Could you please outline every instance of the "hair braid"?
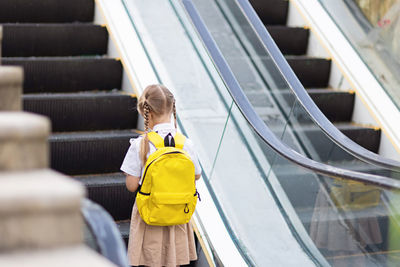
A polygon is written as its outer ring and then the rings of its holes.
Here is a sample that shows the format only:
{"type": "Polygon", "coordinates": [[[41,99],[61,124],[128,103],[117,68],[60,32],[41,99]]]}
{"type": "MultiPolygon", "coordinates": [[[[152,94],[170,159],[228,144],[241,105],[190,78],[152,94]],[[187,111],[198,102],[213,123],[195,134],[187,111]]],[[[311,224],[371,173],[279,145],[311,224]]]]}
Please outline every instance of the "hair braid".
{"type": "Polygon", "coordinates": [[[144,118],[145,134],[145,135],[141,143],[140,156],[141,160],[144,166],[147,159],[147,155],[149,151],[149,141],[148,137],[149,125],[149,119],[150,107],[146,101],[146,99],[143,105],[144,112],[143,116],[144,118]]]}
{"type": "Polygon", "coordinates": [[[173,111],[174,121],[175,129],[177,129],[177,120],[176,111],[175,98],[173,101],[173,111]]]}

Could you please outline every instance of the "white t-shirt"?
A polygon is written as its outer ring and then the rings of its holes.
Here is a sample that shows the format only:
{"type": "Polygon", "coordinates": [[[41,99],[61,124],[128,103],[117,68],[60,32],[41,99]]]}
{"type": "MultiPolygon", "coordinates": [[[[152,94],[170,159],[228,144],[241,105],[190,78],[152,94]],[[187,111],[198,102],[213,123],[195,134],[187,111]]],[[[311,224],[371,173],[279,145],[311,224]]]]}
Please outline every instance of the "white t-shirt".
{"type": "MultiPolygon", "coordinates": [[[[141,177],[143,172],[143,165],[140,159],[140,144],[143,137],[142,136],[130,139],[130,146],[120,169],[127,174],[138,177],[141,177]]],[[[198,159],[198,157],[193,144],[190,139],[187,138],[184,145],[183,150],[187,151],[193,162],[195,167],[195,175],[201,174],[201,168],[198,159]]],[[[152,131],[155,131],[164,139],[170,132],[173,137],[175,135],[176,131],[175,127],[169,123],[162,123],[154,126],[152,131]]],[[[148,156],[156,150],[153,144],[150,141],[150,150],[148,156]]]]}

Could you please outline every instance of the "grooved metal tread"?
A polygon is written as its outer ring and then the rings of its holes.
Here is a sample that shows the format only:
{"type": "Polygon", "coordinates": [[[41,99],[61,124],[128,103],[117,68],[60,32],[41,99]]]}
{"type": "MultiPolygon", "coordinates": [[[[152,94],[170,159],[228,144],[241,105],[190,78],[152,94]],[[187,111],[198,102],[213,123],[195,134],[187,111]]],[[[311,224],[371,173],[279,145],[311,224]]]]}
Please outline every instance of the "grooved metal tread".
{"type": "MultiPolygon", "coordinates": [[[[349,123],[334,123],[335,127],[337,128],[344,134],[352,140],[367,149],[375,153],[378,153],[380,143],[380,139],[381,131],[379,128],[366,127],[349,123]]],[[[318,137],[313,137],[317,131],[321,131],[318,126],[314,125],[301,124],[296,130],[302,131],[309,135],[311,140],[317,141],[318,137]]]]}
{"type": "Polygon", "coordinates": [[[92,21],[94,17],[94,0],[70,0],[66,1],[54,0],[4,0],[0,2],[0,22],[17,22],[21,23],[26,22],[44,22],[42,23],[57,22],[92,21]]]}
{"type": "Polygon", "coordinates": [[[132,130],[111,130],[107,131],[78,132],[62,133],[54,133],[49,138],[51,153],[51,167],[60,172],[71,175],[99,173],[110,173],[119,171],[120,166],[129,147],[129,139],[138,137],[139,134],[132,130]]]}
{"type": "Polygon", "coordinates": [[[77,180],[82,183],[88,188],[95,187],[119,186],[123,185],[124,187],[125,185],[125,179],[126,179],[125,175],[121,172],[116,172],[114,173],[98,174],[80,175],[72,176],[73,179],[77,180]]]}
{"type": "Polygon", "coordinates": [[[125,243],[126,247],[128,247],[128,243],[130,230],[130,220],[119,220],[121,221],[116,221],[117,226],[125,243]]]}
{"type": "Polygon", "coordinates": [[[116,221],[118,228],[120,231],[123,238],[127,238],[129,236],[130,224],[130,220],[122,220],[120,221],[116,221]]]}
{"type": "Polygon", "coordinates": [[[273,25],[279,24],[284,25],[286,24],[289,5],[288,2],[290,1],[276,0],[267,0],[269,1],[261,0],[250,0],[250,2],[263,22],[264,24],[273,25]]]}
{"type": "Polygon", "coordinates": [[[319,108],[331,122],[350,122],[352,117],[354,106],[355,96],[353,92],[347,91],[340,91],[329,89],[308,89],[307,91],[312,99],[319,108]]]}
{"type": "Polygon", "coordinates": [[[322,58],[310,57],[302,55],[304,56],[285,56],[289,64],[305,88],[306,87],[323,88],[328,87],[329,80],[331,67],[331,60],[326,58],[322,58]]]}
{"type": "Polygon", "coordinates": [[[108,37],[107,29],[103,26],[97,25],[90,23],[46,24],[43,23],[39,24],[27,23],[25,24],[3,24],[3,30],[2,51],[3,57],[20,57],[43,56],[68,56],[91,55],[102,55],[107,53],[108,37]]]}
{"type": "Polygon", "coordinates": [[[109,92],[89,92],[69,93],[39,94],[25,94],[23,97],[23,110],[44,115],[49,117],[52,123],[52,127],[54,132],[69,131],[85,131],[96,130],[119,129],[131,129],[136,127],[137,123],[136,98],[117,90],[109,92]]]}
{"type": "Polygon", "coordinates": [[[126,137],[135,138],[139,136],[140,134],[136,132],[133,128],[129,130],[112,130],[96,131],[74,132],[61,132],[57,133],[57,132],[51,134],[49,138],[49,142],[74,142],[78,141],[97,140],[107,138],[117,138],[126,137]]]}
{"type": "Polygon", "coordinates": [[[121,220],[130,219],[133,205],[136,197],[136,193],[131,192],[126,189],[125,180],[125,175],[121,172],[116,172],[114,173],[108,173],[84,175],[73,176],[74,179],[82,183],[87,189],[89,199],[101,205],[112,215],[115,220],[121,220]]]}
{"type": "Polygon", "coordinates": [[[306,54],[308,45],[309,34],[309,30],[302,27],[291,27],[280,25],[266,25],[268,31],[283,54],[288,55],[302,55],[306,54]]]}
{"type": "Polygon", "coordinates": [[[45,92],[67,92],[97,90],[110,90],[116,88],[121,88],[122,78],[122,65],[120,60],[99,56],[94,57],[41,57],[19,58],[2,58],[3,65],[13,65],[22,66],[24,69],[25,80],[24,81],[24,93],[45,92]]]}

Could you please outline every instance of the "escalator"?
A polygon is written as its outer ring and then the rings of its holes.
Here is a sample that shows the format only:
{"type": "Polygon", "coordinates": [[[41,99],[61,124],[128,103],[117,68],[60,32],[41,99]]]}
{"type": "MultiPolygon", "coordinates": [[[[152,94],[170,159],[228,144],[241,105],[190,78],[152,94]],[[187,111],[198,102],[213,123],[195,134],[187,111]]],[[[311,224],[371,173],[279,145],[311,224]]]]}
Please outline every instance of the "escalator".
{"type": "Polygon", "coordinates": [[[368,173],[392,176],[396,169],[396,162],[392,168],[380,157],[381,168],[365,163],[333,142],[328,143],[318,140],[319,135],[329,139],[317,125],[300,125],[301,119],[311,122],[307,112],[290,92],[284,78],[279,81],[280,70],[273,66],[274,61],[266,55],[258,61],[248,54],[253,43],[246,47],[244,38],[238,38],[234,31],[217,30],[227,25],[232,29],[227,10],[223,8],[223,1],[184,1],[186,11],[179,3],[155,1],[151,3],[124,1],[126,7],[141,39],[159,80],[171,88],[177,97],[179,124],[199,146],[199,152],[204,171],[203,177],[228,232],[247,265],[256,266],[278,265],[333,266],[369,266],[396,265],[398,256],[396,246],[397,212],[395,208],[399,181],[368,173]],[[252,97],[241,85],[259,81],[259,94],[252,97]],[[192,20],[207,49],[205,50],[192,27],[192,20]],[[362,173],[336,168],[333,165],[366,172],[362,173]],[[324,145],[325,152],[317,149],[319,143],[324,145]],[[246,99],[258,101],[259,105],[251,104],[246,99]],[[263,64],[265,76],[260,75],[263,64]],[[318,161],[309,161],[305,156],[310,157],[318,161]],[[316,162],[328,162],[330,166],[316,162]],[[277,85],[285,84],[286,89],[277,85]]]}
{"type": "MultiPolygon", "coordinates": [[[[244,35],[239,35],[241,28],[234,25],[235,18],[241,18],[232,11],[236,2],[184,1],[187,9],[177,1],[140,1],[124,0],[113,2],[123,4],[142,45],[157,80],[152,80],[166,85],[175,93],[180,128],[197,144],[204,175],[198,187],[202,190],[203,202],[198,204],[197,226],[201,228],[216,265],[236,266],[299,265],[309,266],[348,265],[376,266],[380,265],[397,266],[399,257],[397,239],[400,235],[397,211],[399,182],[376,174],[395,177],[396,163],[364,156],[382,167],[365,163],[346,151],[329,139],[311,119],[277,67],[260,42],[255,42],[257,34],[247,28],[244,35]],[[197,9],[212,34],[198,36],[190,21],[192,19],[200,33],[196,17],[197,9]],[[215,38],[222,54],[214,47],[211,37],[215,38]],[[345,167],[362,173],[336,168],[331,166],[345,167]],[[223,224],[223,229],[216,227],[220,220],[223,224]],[[211,213],[214,205],[218,213],[211,213]],[[220,239],[221,232],[228,233],[220,239]]],[[[129,217],[134,196],[126,191],[122,174],[117,172],[130,138],[138,136],[136,115],[133,111],[136,99],[120,90],[123,86],[123,68],[119,60],[108,56],[108,33],[104,27],[92,23],[95,16],[93,1],[70,2],[50,1],[33,1],[37,5],[47,5],[47,10],[54,8],[53,12],[45,12],[40,8],[23,9],[23,5],[6,5],[0,10],[12,10],[2,14],[5,31],[3,63],[24,66],[27,80],[24,87],[24,109],[50,116],[54,127],[50,140],[52,152],[52,168],[74,176],[87,186],[90,198],[105,207],[119,224],[124,237],[128,239],[129,217]],[[17,44],[26,47],[12,50],[17,44]],[[29,22],[40,24],[23,24],[29,22]]],[[[143,67],[133,59],[136,71],[143,67]]],[[[130,65],[129,59],[123,58],[125,67],[130,65]]],[[[313,66],[312,60],[302,58],[313,66]]],[[[193,265],[202,266],[200,260],[193,265]]],[[[316,84],[310,86],[324,87],[316,84]]]]}

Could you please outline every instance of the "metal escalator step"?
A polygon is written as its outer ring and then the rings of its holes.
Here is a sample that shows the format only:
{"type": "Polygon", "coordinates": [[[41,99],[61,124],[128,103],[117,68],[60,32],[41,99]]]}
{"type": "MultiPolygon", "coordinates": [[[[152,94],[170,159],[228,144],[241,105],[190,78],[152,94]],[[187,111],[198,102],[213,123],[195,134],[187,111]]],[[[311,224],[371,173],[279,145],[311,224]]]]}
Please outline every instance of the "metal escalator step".
{"type": "MultiPolygon", "coordinates": [[[[354,156],[351,155],[345,151],[333,142],[329,138],[316,124],[306,124],[302,123],[298,124],[292,121],[291,124],[291,131],[287,130],[283,133],[283,125],[270,127],[272,132],[282,139],[284,143],[296,150],[299,151],[299,142],[302,144],[303,148],[310,156],[313,159],[320,162],[327,162],[333,165],[338,165],[333,162],[341,162],[341,163],[355,160],[354,156]]],[[[335,123],[335,126],[344,134],[352,140],[367,149],[375,153],[379,150],[381,130],[377,129],[359,126],[348,123],[335,123]]],[[[273,160],[275,152],[273,152],[268,148],[264,148],[264,153],[269,160],[273,160]]],[[[281,163],[274,162],[274,165],[278,165],[281,163]]]]}
{"type": "Polygon", "coordinates": [[[88,193],[88,198],[97,203],[107,210],[115,220],[125,220],[130,219],[133,205],[135,200],[136,194],[127,190],[125,184],[125,175],[120,172],[116,173],[110,173],[93,175],[75,176],[73,178],[83,183],[87,189],[88,193]]]}
{"type": "Polygon", "coordinates": [[[271,25],[286,25],[288,10],[289,5],[289,1],[279,0],[250,0],[250,2],[260,18],[264,24],[271,25]]]}
{"type": "MultiPolygon", "coordinates": [[[[330,161],[345,161],[352,160],[354,157],[344,151],[331,141],[328,141],[328,137],[323,134],[321,129],[315,125],[301,124],[295,127],[295,131],[306,136],[308,141],[318,152],[318,160],[325,162],[330,161]]],[[[344,134],[356,143],[377,154],[380,144],[380,130],[355,125],[348,123],[339,123],[334,125],[344,134]]]]}
{"type": "Polygon", "coordinates": [[[72,23],[70,24],[4,24],[3,29],[2,52],[4,57],[20,57],[43,56],[67,56],[90,55],[102,55],[107,53],[108,35],[106,28],[101,26],[87,23],[72,23]]]}
{"type": "Polygon", "coordinates": [[[378,153],[380,142],[381,130],[376,128],[372,128],[370,127],[368,128],[360,126],[348,124],[343,124],[345,125],[336,125],[339,130],[353,141],[367,149],[375,153],[378,153]]]}
{"type": "Polygon", "coordinates": [[[26,22],[41,23],[46,22],[46,23],[85,21],[85,22],[92,21],[94,17],[94,0],[70,0],[66,1],[54,0],[17,0],[5,1],[0,1],[0,22],[4,23],[5,22],[19,22],[21,23],[26,22]]]}
{"type": "Polygon", "coordinates": [[[125,241],[126,247],[128,247],[128,243],[130,230],[130,220],[123,220],[121,221],[117,221],[117,226],[119,230],[124,241],[125,241]]]}
{"type": "Polygon", "coordinates": [[[25,76],[24,83],[24,93],[55,92],[70,92],[96,90],[110,90],[116,88],[121,88],[122,72],[122,66],[120,61],[112,58],[98,57],[90,57],[86,58],[80,57],[47,57],[43,58],[2,58],[3,65],[17,65],[23,67],[25,76]]]}
{"type": "Polygon", "coordinates": [[[330,59],[320,58],[315,58],[304,56],[285,56],[288,62],[299,79],[304,87],[323,88],[328,87],[329,77],[330,77],[331,61],[330,59]]]}
{"type": "Polygon", "coordinates": [[[309,30],[304,28],[296,27],[290,27],[278,25],[267,26],[267,29],[271,35],[277,45],[283,54],[288,55],[302,55],[306,54],[307,48],[308,46],[309,30]]]}
{"type": "Polygon", "coordinates": [[[311,89],[307,90],[309,94],[315,103],[328,119],[332,122],[349,122],[351,121],[354,105],[355,97],[354,93],[343,91],[336,91],[328,89],[311,89]]]}
{"type": "MultiPolygon", "coordinates": [[[[354,94],[346,91],[337,91],[330,89],[309,89],[308,92],[315,103],[330,121],[335,122],[349,122],[351,119],[354,103],[354,94]]],[[[246,91],[246,95],[252,104],[256,109],[260,116],[267,115],[269,111],[268,108],[273,107],[272,98],[262,91],[246,91]]],[[[284,108],[288,113],[291,111],[296,99],[295,95],[288,90],[274,90],[269,93],[279,102],[281,102],[284,108]]],[[[295,116],[296,120],[302,123],[306,123],[311,121],[310,117],[303,107],[297,102],[294,110],[291,116],[295,116]]]]}
{"type": "Polygon", "coordinates": [[[25,94],[23,97],[23,104],[24,110],[40,114],[47,116],[51,119],[53,131],[57,132],[74,131],[85,131],[115,129],[131,129],[136,128],[137,124],[136,98],[119,92],[83,92],[81,93],[36,94],[25,94]]]}
{"type": "Polygon", "coordinates": [[[84,132],[60,133],[52,134],[49,138],[51,153],[51,168],[69,175],[73,175],[99,173],[107,173],[118,172],[129,146],[129,139],[138,137],[139,134],[132,130],[121,130],[117,131],[106,131],[84,132]]]}

